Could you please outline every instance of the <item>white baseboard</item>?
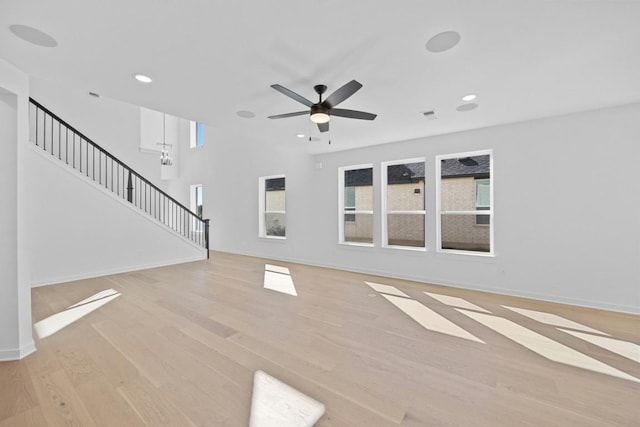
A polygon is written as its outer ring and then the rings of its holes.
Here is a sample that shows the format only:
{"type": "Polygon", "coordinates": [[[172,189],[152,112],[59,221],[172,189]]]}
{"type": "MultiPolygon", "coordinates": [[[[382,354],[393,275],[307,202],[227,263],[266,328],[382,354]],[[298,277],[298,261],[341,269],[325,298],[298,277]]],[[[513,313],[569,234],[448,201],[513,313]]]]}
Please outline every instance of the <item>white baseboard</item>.
{"type": "Polygon", "coordinates": [[[35,343],[32,341],[19,348],[13,349],[4,350],[0,350],[0,362],[5,361],[12,361],[19,360],[23,358],[36,351],[35,343]]]}
{"type": "Polygon", "coordinates": [[[203,260],[206,259],[206,250],[203,249],[203,255],[199,257],[193,257],[150,263],[107,269],[98,271],[81,273],[37,280],[31,283],[32,288],[57,284],[74,281],[110,275],[161,267],[178,264],[203,260]]]}
{"type": "Polygon", "coordinates": [[[627,305],[613,304],[605,302],[563,297],[563,296],[543,294],[503,288],[482,287],[472,283],[452,282],[436,278],[420,277],[408,275],[401,275],[395,274],[385,271],[373,269],[360,269],[338,264],[333,264],[319,263],[309,260],[298,258],[293,258],[273,257],[239,251],[231,251],[227,250],[211,249],[213,251],[218,251],[253,257],[277,260],[278,261],[289,262],[364,274],[374,275],[398,279],[415,281],[427,284],[491,293],[501,295],[525,298],[563,304],[618,312],[637,315],[640,314],[640,308],[633,305],[627,305]]]}

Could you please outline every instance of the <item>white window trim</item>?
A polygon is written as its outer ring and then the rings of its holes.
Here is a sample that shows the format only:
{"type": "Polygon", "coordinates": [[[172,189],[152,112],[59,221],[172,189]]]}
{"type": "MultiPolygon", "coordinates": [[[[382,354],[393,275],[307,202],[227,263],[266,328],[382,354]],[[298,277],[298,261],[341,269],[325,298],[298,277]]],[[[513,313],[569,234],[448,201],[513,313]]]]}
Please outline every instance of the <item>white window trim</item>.
{"type": "Polygon", "coordinates": [[[273,240],[286,240],[286,236],[271,236],[266,234],[265,225],[265,217],[266,213],[282,213],[286,215],[286,177],[283,173],[282,174],[274,175],[259,177],[258,219],[258,236],[261,238],[273,240]],[[275,178],[285,178],[285,211],[267,211],[265,206],[266,202],[266,180],[273,179],[275,178]]]}
{"type": "MultiPolygon", "coordinates": [[[[344,236],[344,176],[346,171],[371,168],[373,173],[374,164],[361,164],[359,165],[344,166],[338,168],[338,241],[339,245],[366,247],[374,247],[374,243],[353,242],[345,241],[344,236]]],[[[374,218],[374,210],[354,210],[349,212],[349,214],[368,214],[372,215],[372,221],[374,218]]],[[[375,190],[372,178],[372,197],[375,190]]],[[[372,233],[374,231],[372,226],[372,233]]]]}
{"type": "Polygon", "coordinates": [[[437,155],[435,159],[436,205],[435,213],[436,215],[436,251],[440,253],[468,255],[483,257],[495,257],[495,251],[494,236],[495,232],[493,207],[494,203],[494,158],[492,148],[486,150],[482,150],[441,155],[437,155]],[[490,167],[489,171],[490,179],[490,201],[491,205],[490,209],[480,211],[483,214],[488,214],[490,218],[490,231],[490,252],[484,252],[446,249],[442,249],[441,220],[442,215],[452,214],[461,215],[477,215],[478,211],[441,211],[441,161],[445,159],[480,156],[483,155],[490,155],[490,167]]]}
{"type": "Polygon", "coordinates": [[[382,213],[383,217],[381,222],[382,238],[382,247],[414,251],[427,251],[428,249],[426,237],[427,232],[426,215],[426,159],[422,157],[420,158],[415,158],[383,162],[381,164],[381,191],[382,201],[381,199],[382,213]],[[413,163],[419,163],[421,162],[425,164],[425,189],[422,195],[425,203],[425,210],[397,211],[399,210],[389,211],[387,208],[387,194],[388,180],[387,167],[400,164],[413,163]],[[396,245],[389,245],[388,240],[388,213],[397,214],[422,214],[424,217],[425,247],[416,247],[396,245]]]}

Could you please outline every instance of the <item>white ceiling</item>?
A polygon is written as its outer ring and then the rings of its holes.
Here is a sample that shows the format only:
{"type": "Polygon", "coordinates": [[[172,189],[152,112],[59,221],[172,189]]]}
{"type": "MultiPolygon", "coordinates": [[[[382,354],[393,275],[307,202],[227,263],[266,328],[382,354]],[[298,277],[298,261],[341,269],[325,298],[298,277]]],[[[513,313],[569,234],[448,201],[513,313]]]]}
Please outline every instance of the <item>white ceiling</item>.
{"type": "Polygon", "coordinates": [[[208,123],[224,134],[268,144],[286,144],[314,153],[403,140],[640,101],[640,1],[397,0],[292,0],[252,1],[190,0],[174,1],[140,0],[0,0],[0,56],[30,74],[81,90],[208,123]],[[319,143],[296,139],[296,133],[319,135],[306,116],[271,121],[266,116],[302,110],[306,108],[269,87],[276,82],[315,102],[314,84],[327,84],[329,93],[354,78],[365,86],[339,106],[379,114],[374,122],[336,118],[331,119],[331,146],[325,133],[319,143]],[[11,24],[31,25],[58,40],[56,48],[38,47],[16,37],[8,30],[11,24]],[[430,54],[424,47],[430,37],[447,29],[461,33],[461,41],[453,50],[430,54]],[[479,108],[466,112],[456,112],[463,95],[477,92],[479,108]],[[142,85],[131,78],[136,71],[154,77],[151,85],[142,85]],[[235,115],[240,109],[254,112],[256,117],[248,120],[235,115]],[[426,120],[421,112],[435,108],[438,120],[426,120]]]}

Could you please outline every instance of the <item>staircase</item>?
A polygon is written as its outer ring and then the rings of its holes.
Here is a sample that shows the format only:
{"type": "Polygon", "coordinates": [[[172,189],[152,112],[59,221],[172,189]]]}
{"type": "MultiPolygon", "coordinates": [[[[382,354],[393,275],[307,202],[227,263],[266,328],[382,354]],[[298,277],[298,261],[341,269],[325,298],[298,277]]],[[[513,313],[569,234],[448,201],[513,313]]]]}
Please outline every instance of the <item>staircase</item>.
{"type": "Polygon", "coordinates": [[[209,254],[209,219],[203,219],[153,184],[131,168],[36,101],[30,97],[29,109],[31,140],[36,146],[67,165],[110,192],[115,196],[123,199],[135,206],[137,209],[193,243],[207,250],[207,258],[209,254]]]}

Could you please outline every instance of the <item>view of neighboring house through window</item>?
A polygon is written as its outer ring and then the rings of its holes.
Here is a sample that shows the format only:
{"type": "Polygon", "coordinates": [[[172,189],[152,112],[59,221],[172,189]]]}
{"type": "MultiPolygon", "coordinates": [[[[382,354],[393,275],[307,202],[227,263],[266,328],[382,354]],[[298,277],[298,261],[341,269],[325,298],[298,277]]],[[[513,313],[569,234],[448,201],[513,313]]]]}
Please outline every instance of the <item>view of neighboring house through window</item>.
{"type": "Polygon", "coordinates": [[[412,159],[404,161],[382,163],[382,187],[383,195],[382,199],[384,216],[383,221],[383,246],[390,246],[420,248],[425,248],[425,159],[412,159]]]}
{"type": "Polygon", "coordinates": [[[192,148],[201,147],[203,144],[203,127],[202,123],[191,121],[190,124],[190,147],[192,148]]]}
{"type": "Polygon", "coordinates": [[[345,222],[355,222],[356,216],[355,218],[355,213],[349,213],[354,212],[356,208],[355,201],[356,194],[354,185],[349,187],[344,187],[344,209],[345,213],[344,218],[345,222]]]}
{"type": "Polygon", "coordinates": [[[339,169],[339,208],[340,222],[339,231],[339,243],[345,243],[371,245],[373,241],[373,165],[359,165],[361,166],[344,167],[339,169]]]}
{"type": "MultiPolygon", "coordinates": [[[[490,179],[486,178],[479,178],[475,180],[476,208],[476,210],[490,210],[490,179]]],[[[476,225],[489,225],[489,215],[476,215],[476,225]]]]}
{"type": "Polygon", "coordinates": [[[437,157],[438,177],[438,192],[437,205],[440,213],[438,223],[439,250],[448,251],[463,251],[469,253],[478,253],[493,254],[493,208],[492,151],[471,152],[437,157]]]}
{"type": "Polygon", "coordinates": [[[260,237],[281,238],[286,238],[286,202],[285,175],[277,175],[275,176],[263,177],[259,178],[259,233],[260,237]]]}

